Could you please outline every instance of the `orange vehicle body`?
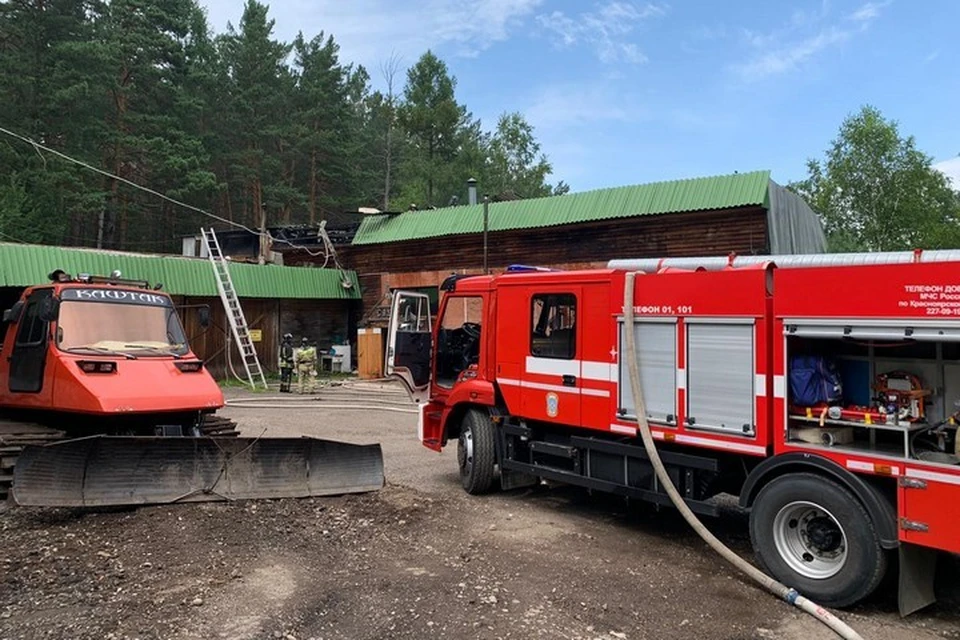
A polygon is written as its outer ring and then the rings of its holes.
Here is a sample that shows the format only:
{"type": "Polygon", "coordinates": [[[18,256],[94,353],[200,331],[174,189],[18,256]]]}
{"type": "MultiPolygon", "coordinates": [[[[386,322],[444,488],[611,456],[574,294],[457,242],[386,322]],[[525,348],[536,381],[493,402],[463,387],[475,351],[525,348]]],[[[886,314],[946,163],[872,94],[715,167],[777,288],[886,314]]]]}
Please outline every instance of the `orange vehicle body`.
{"type": "Polygon", "coordinates": [[[219,386],[188,346],[171,299],[166,293],[132,285],[68,280],[26,289],[17,305],[8,314],[0,364],[0,409],[17,412],[73,414],[76,420],[59,422],[57,427],[81,435],[111,431],[111,419],[125,430],[143,431],[160,424],[190,426],[204,414],[214,412],[225,403],[219,386]],[[162,322],[173,344],[159,348],[160,341],[139,345],[136,337],[145,335],[162,322]],[[84,347],[68,336],[109,338],[108,347],[84,347]]]}
{"type": "MultiPolygon", "coordinates": [[[[12,502],[22,506],[90,507],[331,495],[375,491],[384,485],[380,445],[356,445],[312,438],[243,437],[228,418],[206,419],[226,403],[218,384],[190,348],[171,297],[145,282],[86,276],[72,277],[58,270],[51,274],[51,284],[28,288],[13,307],[4,312],[5,335],[0,360],[0,408],[9,420],[0,422],[0,482],[9,483],[12,502]]],[[[208,325],[209,309],[201,307],[198,314],[202,328],[208,325]]]]}

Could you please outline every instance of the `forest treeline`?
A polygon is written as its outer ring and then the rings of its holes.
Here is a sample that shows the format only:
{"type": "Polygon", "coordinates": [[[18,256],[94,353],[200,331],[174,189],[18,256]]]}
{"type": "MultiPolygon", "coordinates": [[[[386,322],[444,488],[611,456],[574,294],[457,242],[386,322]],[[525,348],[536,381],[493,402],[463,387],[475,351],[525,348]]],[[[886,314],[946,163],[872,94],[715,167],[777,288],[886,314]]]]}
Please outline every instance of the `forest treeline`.
{"type": "Polygon", "coordinates": [[[567,184],[548,184],[551,167],[530,125],[520,113],[504,113],[489,130],[456,98],[456,81],[443,61],[430,51],[404,70],[403,60],[389,56],[374,70],[342,60],[334,34],[298,35],[291,43],[277,39],[267,5],[248,0],[238,23],[215,35],[196,0],[7,0],[0,3],[0,126],[113,175],[100,174],[6,135],[0,135],[0,239],[148,251],[177,250],[179,236],[194,233],[210,219],[124,184],[115,175],[246,226],[317,223],[331,212],[373,207],[389,210],[446,205],[466,200],[466,179],[473,176],[493,198],[527,198],[567,192],[567,184]]]}
{"type": "MultiPolygon", "coordinates": [[[[568,192],[566,183],[548,184],[552,171],[529,122],[519,113],[505,112],[487,128],[456,97],[456,81],[443,61],[429,50],[411,64],[389,55],[372,70],[342,59],[333,33],[300,34],[290,43],[277,38],[267,5],[247,0],[238,24],[214,35],[198,0],[0,0],[0,127],[90,165],[85,168],[8,135],[0,134],[0,240],[152,251],[178,251],[178,236],[194,233],[211,219],[125,184],[131,181],[243,226],[318,223],[331,213],[369,207],[396,211],[466,202],[466,180],[472,176],[493,199],[528,198],[568,192]]],[[[960,194],[917,143],[869,104],[846,118],[821,159],[810,159],[806,178],[790,185],[820,214],[832,251],[960,247],[960,194]]]]}

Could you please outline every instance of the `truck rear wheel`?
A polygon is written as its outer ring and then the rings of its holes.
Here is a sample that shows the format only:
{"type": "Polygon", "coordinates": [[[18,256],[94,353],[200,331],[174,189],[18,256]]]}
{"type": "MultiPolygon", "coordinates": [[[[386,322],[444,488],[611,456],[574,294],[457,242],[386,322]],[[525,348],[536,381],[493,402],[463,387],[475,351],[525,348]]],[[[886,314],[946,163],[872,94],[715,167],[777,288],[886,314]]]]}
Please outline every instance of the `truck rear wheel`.
{"type": "Polygon", "coordinates": [[[462,418],[457,453],[461,484],[468,493],[475,495],[487,492],[490,488],[494,477],[495,455],[494,430],[488,413],[477,409],[469,409],[462,418]]]}
{"type": "Polygon", "coordinates": [[[853,494],[835,482],[812,473],[782,475],[771,482],[758,494],[750,515],[750,530],[753,547],[760,563],[781,582],[823,605],[835,607],[845,607],[864,599],[874,591],[884,576],[887,566],[887,557],[880,545],[875,526],[866,510],[853,494]]]}

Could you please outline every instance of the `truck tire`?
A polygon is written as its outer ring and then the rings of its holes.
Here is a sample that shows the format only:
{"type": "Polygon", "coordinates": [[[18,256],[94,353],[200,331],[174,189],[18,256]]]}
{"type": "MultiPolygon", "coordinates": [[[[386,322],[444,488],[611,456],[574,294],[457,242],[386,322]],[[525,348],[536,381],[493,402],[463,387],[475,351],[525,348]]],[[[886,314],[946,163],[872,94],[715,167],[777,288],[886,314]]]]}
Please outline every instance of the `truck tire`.
{"type": "Polygon", "coordinates": [[[462,417],[457,453],[461,484],[468,494],[477,495],[487,492],[490,488],[494,477],[495,455],[494,429],[488,412],[477,409],[469,409],[462,417]]]}
{"type": "Polygon", "coordinates": [[[826,478],[811,473],[795,473],[775,478],[759,492],[750,515],[750,531],[753,548],[760,563],[781,582],[822,605],[834,607],[849,606],[869,596],[883,579],[887,568],[887,556],[881,547],[874,523],[866,510],[853,494],[840,485],[826,478]]]}

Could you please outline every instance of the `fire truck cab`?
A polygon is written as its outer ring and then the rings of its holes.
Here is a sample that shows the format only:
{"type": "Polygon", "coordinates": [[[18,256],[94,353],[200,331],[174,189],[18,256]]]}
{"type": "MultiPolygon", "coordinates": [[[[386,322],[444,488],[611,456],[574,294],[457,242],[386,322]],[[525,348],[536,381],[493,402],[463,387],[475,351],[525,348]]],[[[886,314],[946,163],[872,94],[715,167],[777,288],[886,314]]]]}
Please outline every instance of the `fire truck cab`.
{"type": "Polygon", "coordinates": [[[456,440],[462,487],[473,494],[487,492],[497,480],[503,489],[557,481],[669,506],[638,436],[638,410],[642,410],[675,485],[694,512],[716,514],[715,495],[734,494],[750,513],[750,535],[757,559],[777,579],[826,605],[843,607],[867,598],[881,582],[894,553],[899,554],[901,613],[906,614],[932,602],[937,552],[960,553],[960,524],[950,508],[960,502],[960,452],[956,427],[960,391],[960,255],[947,260],[910,253],[880,264],[828,256],[758,258],[673,268],[666,263],[640,265],[634,293],[634,326],[628,329],[622,319],[626,268],[563,272],[516,266],[497,276],[448,277],[435,321],[425,294],[395,292],[387,353],[387,372],[402,379],[420,404],[418,438],[435,452],[456,440]],[[633,401],[625,361],[638,360],[644,403],[633,401]],[[638,353],[623,354],[626,330],[633,330],[638,353]]]}

